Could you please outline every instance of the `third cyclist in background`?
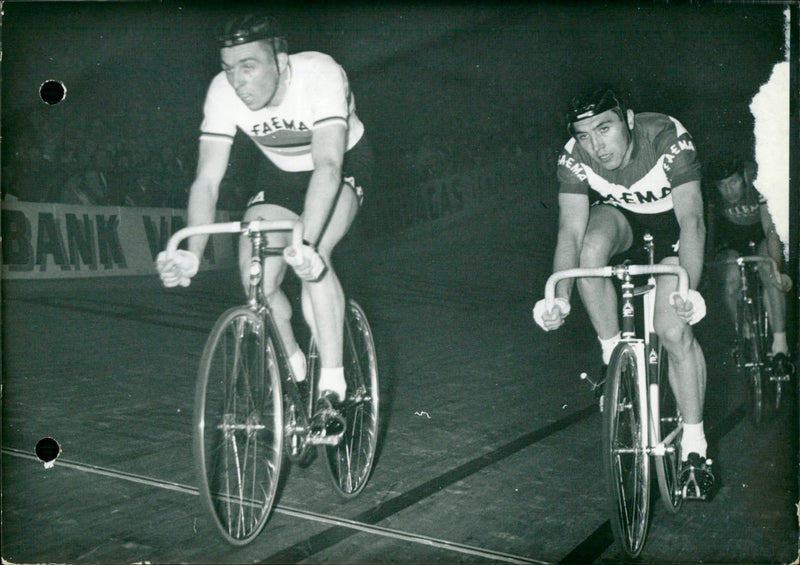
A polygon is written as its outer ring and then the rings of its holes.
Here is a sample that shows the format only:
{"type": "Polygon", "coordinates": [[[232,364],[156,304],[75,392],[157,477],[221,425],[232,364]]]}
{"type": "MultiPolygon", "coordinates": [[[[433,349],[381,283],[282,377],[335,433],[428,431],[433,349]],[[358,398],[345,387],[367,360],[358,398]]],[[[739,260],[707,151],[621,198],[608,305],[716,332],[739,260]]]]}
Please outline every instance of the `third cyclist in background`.
{"type": "MultiPolygon", "coordinates": [[[[748,255],[757,255],[773,258],[781,272],[781,281],[772,281],[772,268],[758,268],[763,282],[765,304],[773,334],[770,356],[774,374],[786,375],[792,372],[786,333],[786,293],[791,289],[792,281],[784,271],[782,244],[778,236],[764,196],[758,192],[753,183],[757,174],[756,164],[735,155],[722,154],[712,159],[707,166],[706,178],[714,189],[710,201],[710,227],[713,234],[712,244],[716,261],[725,261],[748,255]]],[[[725,302],[732,319],[736,317],[736,300],[739,290],[740,282],[736,265],[729,265],[722,274],[725,302]]]]}

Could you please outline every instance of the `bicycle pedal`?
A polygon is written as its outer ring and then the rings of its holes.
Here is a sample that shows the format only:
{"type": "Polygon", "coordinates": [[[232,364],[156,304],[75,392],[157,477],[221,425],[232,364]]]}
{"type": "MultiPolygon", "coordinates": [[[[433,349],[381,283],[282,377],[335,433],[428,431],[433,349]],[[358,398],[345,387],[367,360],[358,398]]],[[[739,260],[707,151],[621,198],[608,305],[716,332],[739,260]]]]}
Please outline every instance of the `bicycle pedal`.
{"type": "Polygon", "coordinates": [[[691,489],[689,484],[683,486],[682,496],[684,500],[693,500],[706,501],[708,497],[704,494],[701,493],[699,488],[695,483],[691,489]]]}
{"type": "Polygon", "coordinates": [[[711,469],[713,462],[711,459],[706,459],[702,466],[697,466],[693,463],[688,464],[684,463],[685,466],[680,473],[680,479],[683,484],[681,491],[683,499],[688,500],[710,501],[713,497],[719,485],[711,469]]]}
{"type": "Polygon", "coordinates": [[[332,409],[324,409],[318,413],[314,417],[311,424],[308,440],[311,444],[318,445],[337,445],[341,440],[344,434],[346,427],[345,421],[337,411],[332,409]]]}

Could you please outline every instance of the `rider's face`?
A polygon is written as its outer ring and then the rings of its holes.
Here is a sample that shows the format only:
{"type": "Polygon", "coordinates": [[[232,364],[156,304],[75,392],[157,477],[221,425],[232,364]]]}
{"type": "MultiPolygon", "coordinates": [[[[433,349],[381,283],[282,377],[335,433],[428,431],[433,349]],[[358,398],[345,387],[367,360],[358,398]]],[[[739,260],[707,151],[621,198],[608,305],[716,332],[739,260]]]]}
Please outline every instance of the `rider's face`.
{"type": "Polygon", "coordinates": [[[271,46],[263,42],[256,41],[239,45],[222,48],[221,53],[222,68],[225,72],[227,80],[235,90],[237,95],[250,110],[257,110],[262,108],[272,101],[279,85],[280,77],[280,70],[285,54],[279,52],[277,62],[273,55],[271,46]]]}
{"type": "Polygon", "coordinates": [[[580,145],[606,170],[615,170],[628,163],[632,147],[629,127],[633,126],[633,119],[631,110],[627,115],[628,123],[624,122],[616,111],[612,109],[592,117],[573,123],[573,135],[580,145]]]}
{"type": "Polygon", "coordinates": [[[736,203],[741,199],[745,192],[745,185],[744,180],[741,174],[737,172],[724,179],[721,180],[716,183],[717,188],[725,200],[730,203],[736,203]]]}

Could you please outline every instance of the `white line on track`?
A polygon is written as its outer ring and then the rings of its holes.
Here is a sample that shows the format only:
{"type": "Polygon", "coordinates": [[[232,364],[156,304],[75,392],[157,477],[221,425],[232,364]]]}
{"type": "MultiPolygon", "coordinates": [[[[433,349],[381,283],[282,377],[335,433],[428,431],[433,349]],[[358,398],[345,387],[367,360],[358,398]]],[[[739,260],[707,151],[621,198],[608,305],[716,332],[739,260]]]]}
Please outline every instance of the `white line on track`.
{"type": "MultiPolygon", "coordinates": [[[[348,528],[363,532],[474,556],[483,557],[506,563],[529,563],[545,565],[549,562],[481,548],[407,532],[382,527],[337,517],[325,515],[276,504],[273,510],[284,515],[321,523],[348,528]]],[[[56,465],[80,471],[109,477],[190,495],[199,495],[198,488],[165,480],[155,479],[145,476],[83,463],[59,459],[56,465]]],[[[1,453],[40,462],[39,458],[20,449],[4,447],[1,453]]]]}

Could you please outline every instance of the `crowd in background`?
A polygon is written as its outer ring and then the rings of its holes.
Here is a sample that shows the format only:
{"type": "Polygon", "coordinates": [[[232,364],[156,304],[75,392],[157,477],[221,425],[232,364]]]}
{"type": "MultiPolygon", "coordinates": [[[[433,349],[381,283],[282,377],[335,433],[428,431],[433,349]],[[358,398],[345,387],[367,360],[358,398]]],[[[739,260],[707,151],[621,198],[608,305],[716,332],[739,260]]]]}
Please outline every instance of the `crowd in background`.
{"type": "MultiPolygon", "coordinates": [[[[2,175],[3,197],[8,200],[87,205],[186,208],[189,188],[196,169],[197,131],[182,126],[168,114],[161,116],[149,106],[137,108],[134,103],[123,112],[104,111],[102,119],[73,109],[57,113],[46,108],[28,118],[25,135],[14,134],[14,145],[4,147],[2,175]]],[[[383,185],[370,190],[374,213],[405,225],[431,220],[462,209],[476,195],[460,193],[474,185],[467,182],[446,182],[455,177],[475,176],[488,167],[541,160],[541,156],[522,149],[521,142],[501,144],[490,142],[483,150],[466,152],[447,135],[425,135],[414,144],[406,147],[401,159],[392,161],[395,170],[381,176],[383,185]]],[[[219,209],[241,212],[254,183],[258,183],[258,167],[252,164],[262,160],[248,142],[237,139],[227,174],[220,192],[219,209]]],[[[535,165],[555,170],[555,161],[548,158],[535,165]]]]}
{"type": "MultiPolygon", "coordinates": [[[[132,120],[126,114],[104,115],[102,119],[73,111],[59,113],[42,111],[31,115],[25,126],[25,135],[15,134],[13,145],[4,148],[2,174],[4,198],[28,201],[109,206],[137,206],[184,207],[189,183],[194,172],[193,154],[196,150],[196,139],[182,131],[166,129],[156,115],[138,112],[140,119],[132,120]]],[[[134,115],[137,108],[127,108],[134,115]]]]}

